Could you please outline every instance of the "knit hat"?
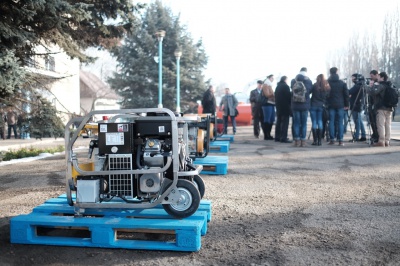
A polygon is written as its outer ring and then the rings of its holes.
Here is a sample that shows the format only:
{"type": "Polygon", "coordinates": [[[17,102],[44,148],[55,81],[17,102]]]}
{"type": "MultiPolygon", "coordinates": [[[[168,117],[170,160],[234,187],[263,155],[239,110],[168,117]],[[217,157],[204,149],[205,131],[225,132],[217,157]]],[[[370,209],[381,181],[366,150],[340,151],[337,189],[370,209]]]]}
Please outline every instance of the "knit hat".
{"type": "Polygon", "coordinates": [[[300,72],[305,71],[303,72],[307,72],[307,68],[306,67],[302,67],[300,70],[300,72]]]}
{"type": "Polygon", "coordinates": [[[263,81],[262,80],[258,80],[257,83],[258,84],[263,84],[263,81]]]}

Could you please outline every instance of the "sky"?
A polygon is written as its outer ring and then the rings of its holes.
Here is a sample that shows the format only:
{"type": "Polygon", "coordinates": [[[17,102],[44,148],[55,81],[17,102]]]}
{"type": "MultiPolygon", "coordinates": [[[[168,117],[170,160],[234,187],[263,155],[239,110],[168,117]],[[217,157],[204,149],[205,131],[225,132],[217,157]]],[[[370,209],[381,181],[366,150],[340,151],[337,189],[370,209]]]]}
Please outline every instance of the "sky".
{"type": "MultiPolygon", "coordinates": [[[[188,31],[195,41],[202,39],[205,50],[208,57],[208,63],[205,75],[206,79],[211,79],[215,86],[223,84],[227,86],[234,92],[247,92],[254,87],[257,79],[263,79],[270,74],[274,74],[276,83],[281,76],[286,75],[292,80],[302,67],[307,67],[309,76],[314,81],[317,75],[322,73],[327,75],[327,64],[329,55],[346,46],[350,38],[357,32],[362,35],[366,32],[374,32],[379,38],[385,15],[399,7],[398,0],[382,0],[378,1],[364,0],[338,0],[334,1],[318,0],[248,0],[244,1],[230,0],[162,0],[163,5],[169,7],[174,15],[180,15],[182,25],[186,25],[188,31]]],[[[154,0],[134,0],[143,3],[150,3],[154,0]]]]}
{"type": "Polygon", "coordinates": [[[299,71],[301,67],[307,67],[310,78],[314,80],[319,73],[327,74],[327,57],[334,51],[346,46],[349,38],[356,32],[362,34],[367,31],[379,32],[382,27],[385,15],[390,11],[396,9],[398,5],[398,0],[365,1],[349,0],[326,1],[322,0],[281,0],[277,1],[251,0],[242,1],[232,0],[163,0],[163,4],[171,8],[174,15],[180,14],[182,24],[186,25],[194,40],[202,39],[209,60],[205,73],[207,78],[211,78],[214,84],[226,83],[234,91],[241,91],[250,84],[255,84],[256,79],[263,79],[270,74],[274,74],[276,79],[283,75],[293,78],[299,71]]]}

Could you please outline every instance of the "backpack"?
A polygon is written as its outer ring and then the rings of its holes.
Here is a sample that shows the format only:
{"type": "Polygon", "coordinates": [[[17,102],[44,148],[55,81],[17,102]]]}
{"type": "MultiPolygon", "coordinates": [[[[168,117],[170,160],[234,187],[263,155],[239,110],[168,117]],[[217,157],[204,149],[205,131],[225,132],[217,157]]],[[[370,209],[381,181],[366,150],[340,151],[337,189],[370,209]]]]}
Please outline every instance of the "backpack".
{"type": "Polygon", "coordinates": [[[292,95],[293,102],[303,103],[306,102],[306,88],[303,82],[301,81],[296,81],[293,86],[292,90],[293,96],[292,95]]]}
{"type": "Polygon", "coordinates": [[[386,86],[384,93],[383,100],[383,106],[387,107],[388,108],[392,108],[397,107],[398,103],[399,94],[398,91],[394,85],[390,85],[392,86],[386,86]]]}

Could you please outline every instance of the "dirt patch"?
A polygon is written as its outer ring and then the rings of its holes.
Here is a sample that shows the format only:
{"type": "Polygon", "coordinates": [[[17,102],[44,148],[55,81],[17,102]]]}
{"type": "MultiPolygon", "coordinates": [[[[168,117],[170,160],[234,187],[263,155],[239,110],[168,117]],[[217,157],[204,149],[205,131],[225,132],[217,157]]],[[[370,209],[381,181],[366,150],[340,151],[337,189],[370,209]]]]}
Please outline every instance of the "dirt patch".
{"type": "Polygon", "coordinates": [[[56,197],[65,192],[64,156],[55,156],[37,161],[1,166],[0,183],[0,259],[2,265],[333,265],[398,265],[400,258],[400,183],[398,157],[400,146],[396,141],[390,148],[372,148],[364,143],[346,143],[345,147],[329,146],[325,143],[320,147],[309,146],[304,148],[296,148],[289,144],[253,139],[251,127],[240,127],[228,154],[210,154],[210,156],[229,156],[228,175],[201,175],[206,185],[205,198],[212,201],[212,220],[209,224],[207,234],[202,237],[202,246],[200,252],[181,252],[91,248],[10,244],[9,233],[9,221],[11,217],[30,212],[36,206],[51,198],[56,197]]]}

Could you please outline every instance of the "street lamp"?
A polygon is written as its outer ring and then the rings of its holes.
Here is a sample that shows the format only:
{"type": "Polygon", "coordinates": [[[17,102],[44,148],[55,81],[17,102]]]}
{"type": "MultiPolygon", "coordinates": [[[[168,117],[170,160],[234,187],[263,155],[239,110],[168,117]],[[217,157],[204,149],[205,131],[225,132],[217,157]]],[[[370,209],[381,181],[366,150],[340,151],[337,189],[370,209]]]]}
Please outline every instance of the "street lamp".
{"type": "Polygon", "coordinates": [[[156,32],[156,35],[159,42],[158,62],[159,66],[159,84],[158,89],[159,97],[158,108],[163,108],[162,101],[162,45],[163,37],[165,36],[165,32],[164,30],[160,30],[156,32]]]}
{"type": "Polygon", "coordinates": [[[177,68],[177,79],[176,83],[177,89],[177,101],[176,112],[179,113],[181,112],[180,103],[180,58],[182,54],[181,50],[177,49],[174,53],[175,56],[177,61],[176,60],[177,68]]]}

